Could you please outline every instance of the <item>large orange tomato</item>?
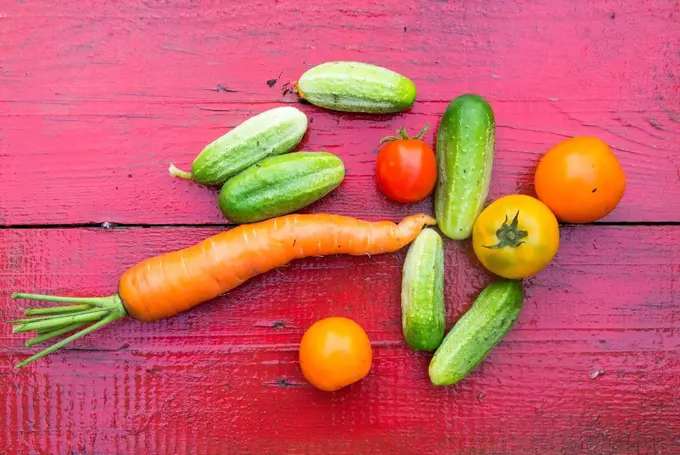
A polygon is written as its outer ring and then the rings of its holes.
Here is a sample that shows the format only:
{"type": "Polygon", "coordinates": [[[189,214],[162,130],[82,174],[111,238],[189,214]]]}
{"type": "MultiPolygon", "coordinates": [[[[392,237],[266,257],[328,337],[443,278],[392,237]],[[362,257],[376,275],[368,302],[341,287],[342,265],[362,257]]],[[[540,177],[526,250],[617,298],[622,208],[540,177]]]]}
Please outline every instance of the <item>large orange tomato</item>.
{"type": "Polygon", "coordinates": [[[575,137],[560,142],[541,158],[535,174],[535,187],[538,198],[548,206],[561,221],[573,223],[586,223],[595,221],[607,215],[617,206],[623,195],[626,185],[626,179],[622,168],[609,146],[601,140],[593,137],[575,137]]]}
{"type": "Polygon", "coordinates": [[[326,391],[335,391],[358,381],[368,375],[372,362],[372,351],[369,339],[362,327],[352,320],[344,317],[329,317],[316,322],[304,333],[299,350],[300,366],[303,374],[308,382],[319,389],[326,391]]]}

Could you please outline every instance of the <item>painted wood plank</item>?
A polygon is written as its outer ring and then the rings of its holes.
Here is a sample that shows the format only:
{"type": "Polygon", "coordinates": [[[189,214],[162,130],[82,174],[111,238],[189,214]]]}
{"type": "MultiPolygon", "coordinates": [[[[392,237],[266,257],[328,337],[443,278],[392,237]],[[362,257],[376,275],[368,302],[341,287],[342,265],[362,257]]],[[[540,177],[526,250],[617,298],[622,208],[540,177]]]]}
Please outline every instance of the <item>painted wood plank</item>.
{"type": "MultiPolygon", "coordinates": [[[[18,372],[10,367],[31,352],[5,324],[0,330],[0,453],[137,453],[399,454],[671,454],[680,451],[677,428],[680,417],[680,303],[677,292],[680,273],[680,227],[676,226],[580,227],[563,229],[561,250],[549,268],[526,283],[527,299],[516,327],[480,367],[459,386],[435,389],[426,378],[429,356],[406,348],[400,330],[399,288],[404,252],[374,257],[333,257],[306,259],[254,279],[229,294],[172,319],[151,324],[123,321],[88,337],[62,352],[18,372]],[[304,329],[317,319],[332,315],[349,315],[365,327],[374,346],[375,359],[371,374],[359,383],[332,395],[308,387],[299,370],[296,350],[304,329]]],[[[0,318],[17,317],[26,302],[11,302],[8,294],[14,290],[83,295],[104,295],[115,291],[118,276],[129,266],[146,257],[193,244],[219,229],[25,229],[0,231],[0,318]]],[[[491,278],[479,268],[467,243],[446,242],[446,299],[449,327],[491,278]]]]}
{"type": "Polygon", "coordinates": [[[396,219],[418,210],[431,211],[431,200],[409,207],[388,202],[376,190],[373,177],[376,143],[405,123],[414,131],[429,121],[433,126],[426,138],[430,142],[447,101],[464,92],[477,92],[489,99],[497,115],[499,143],[491,197],[514,192],[532,193],[532,171],[540,155],[561,139],[575,135],[595,135],[612,144],[630,179],[627,195],[608,221],[680,221],[680,132],[680,22],[677,2],[669,0],[574,2],[512,2],[495,5],[484,2],[362,2],[266,2],[251,0],[227,5],[166,3],[100,2],[85,9],[73,2],[5,2],[0,9],[0,225],[120,222],[159,224],[224,222],[216,204],[216,191],[169,178],[166,169],[171,161],[186,167],[203,146],[253,114],[283,103],[296,103],[295,95],[281,95],[285,83],[296,79],[307,67],[330,60],[355,59],[388,66],[415,80],[419,90],[418,101],[410,113],[375,117],[329,113],[310,106],[301,106],[312,122],[301,149],[334,151],[347,163],[347,179],[336,192],[309,210],[347,214],[372,219],[396,219]]]}

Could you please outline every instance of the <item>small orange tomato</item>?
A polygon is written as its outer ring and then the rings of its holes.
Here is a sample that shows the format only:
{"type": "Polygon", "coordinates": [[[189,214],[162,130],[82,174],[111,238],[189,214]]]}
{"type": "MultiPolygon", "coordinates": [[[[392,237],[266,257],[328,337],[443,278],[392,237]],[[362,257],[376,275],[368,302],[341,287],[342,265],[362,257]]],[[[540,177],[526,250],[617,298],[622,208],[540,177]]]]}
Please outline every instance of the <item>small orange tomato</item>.
{"type": "Polygon", "coordinates": [[[622,168],[616,157],[608,145],[601,140],[593,137],[574,137],[558,143],[541,158],[535,173],[535,187],[538,198],[550,208],[559,220],[571,223],[586,223],[595,221],[607,215],[617,206],[623,195],[626,185],[626,179],[622,168]]]}
{"type": "Polygon", "coordinates": [[[318,321],[308,328],[301,341],[299,352],[300,366],[303,374],[307,381],[318,389],[326,391],[335,391],[358,381],[365,377],[369,372],[372,362],[372,351],[369,339],[362,327],[352,320],[344,317],[330,317],[318,321]]]}

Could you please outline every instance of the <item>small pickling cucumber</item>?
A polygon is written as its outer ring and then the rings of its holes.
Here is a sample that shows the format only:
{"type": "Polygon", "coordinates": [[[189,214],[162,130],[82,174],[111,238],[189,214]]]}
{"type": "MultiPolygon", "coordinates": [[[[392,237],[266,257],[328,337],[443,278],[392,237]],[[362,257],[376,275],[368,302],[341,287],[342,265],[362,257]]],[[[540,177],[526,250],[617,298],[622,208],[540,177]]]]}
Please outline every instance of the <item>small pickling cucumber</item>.
{"type": "Polygon", "coordinates": [[[499,279],[488,286],[481,292],[471,307],[456,323],[446,336],[431,360],[429,367],[429,376],[432,384],[440,386],[452,385],[463,379],[480,363],[511,329],[519,315],[523,304],[523,290],[521,281],[513,280],[499,279]]]}
{"type": "Polygon", "coordinates": [[[466,94],[453,99],[444,112],[437,135],[436,154],[438,165],[438,179],[435,191],[435,212],[439,227],[443,234],[452,239],[462,240],[471,236],[473,224],[483,207],[488,195],[493,164],[495,140],[495,121],[494,114],[490,106],[482,97],[472,94],[466,94]]]}
{"type": "Polygon", "coordinates": [[[338,61],[324,63],[307,70],[296,83],[295,90],[301,98],[317,106],[338,111],[362,113],[392,113],[404,111],[413,105],[417,93],[415,84],[409,79],[391,70],[378,66],[361,62],[345,61],[338,61]]]}
{"type": "Polygon", "coordinates": [[[445,333],[444,278],[444,250],[442,238],[434,229],[424,229],[419,234],[409,248],[404,264],[402,274],[401,300],[402,312],[402,328],[404,337],[408,345],[413,349],[425,351],[433,351],[440,345],[445,333]]]}
{"type": "Polygon", "coordinates": [[[171,164],[169,173],[173,176],[196,181],[201,184],[215,186],[221,185],[230,178],[266,157],[278,155],[290,152],[298,145],[307,130],[308,122],[307,116],[297,108],[288,106],[271,109],[251,117],[205,147],[193,161],[191,172],[181,171],[171,164]]]}
{"type": "Polygon", "coordinates": [[[223,186],[219,195],[219,206],[224,216],[230,221],[238,223],[249,223],[292,213],[322,198],[338,186],[344,178],[345,170],[342,160],[334,154],[323,152],[295,152],[289,154],[267,158],[252,166],[226,182],[223,186]]]}

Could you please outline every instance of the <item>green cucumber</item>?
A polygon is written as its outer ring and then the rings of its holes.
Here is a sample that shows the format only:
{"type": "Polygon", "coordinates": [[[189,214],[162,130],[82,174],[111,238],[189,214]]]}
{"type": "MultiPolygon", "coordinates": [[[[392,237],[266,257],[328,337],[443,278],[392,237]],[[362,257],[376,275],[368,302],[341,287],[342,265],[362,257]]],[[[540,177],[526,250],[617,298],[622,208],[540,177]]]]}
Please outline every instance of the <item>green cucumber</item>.
{"type": "Polygon", "coordinates": [[[320,107],[338,111],[364,113],[392,113],[404,111],[413,105],[417,93],[415,84],[409,79],[391,70],[378,66],[361,62],[345,61],[337,61],[324,63],[307,70],[296,83],[295,88],[299,96],[310,103],[320,107]]]}
{"type": "Polygon", "coordinates": [[[444,250],[442,238],[434,229],[423,229],[409,247],[404,264],[402,274],[401,302],[402,308],[402,328],[404,337],[408,345],[413,349],[425,351],[434,351],[441,343],[445,333],[444,278],[444,250]]]}
{"type": "Polygon", "coordinates": [[[485,288],[479,295],[471,307],[456,323],[446,336],[431,360],[429,367],[429,376],[432,384],[440,386],[452,385],[463,379],[480,363],[511,329],[519,315],[523,304],[523,290],[522,281],[499,279],[485,288]]]}
{"type": "Polygon", "coordinates": [[[307,130],[308,122],[307,116],[295,107],[287,106],[270,109],[246,120],[227,133],[206,146],[193,161],[191,173],[182,171],[171,164],[169,172],[172,176],[196,181],[201,184],[215,186],[221,185],[226,181],[257,162],[267,157],[288,153],[298,145],[307,130]]]}
{"type": "Polygon", "coordinates": [[[289,154],[267,158],[245,170],[225,183],[219,193],[219,206],[224,216],[230,221],[238,223],[249,223],[292,213],[322,198],[338,186],[344,178],[345,171],[343,161],[333,154],[324,152],[297,152],[289,154]]]}
{"type": "Polygon", "coordinates": [[[436,153],[438,165],[438,177],[435,193],[435,212],[439,227],[443,234],[452,239],[462,240],[470,237],[475,220],[483,208],[488,195],[494,155],[495,137],[495,120],[493,111],[487,102],[478,95],[466,94],[456,98],[449,104],[444,113],[438,131],[436,147],[436,153]]]}

